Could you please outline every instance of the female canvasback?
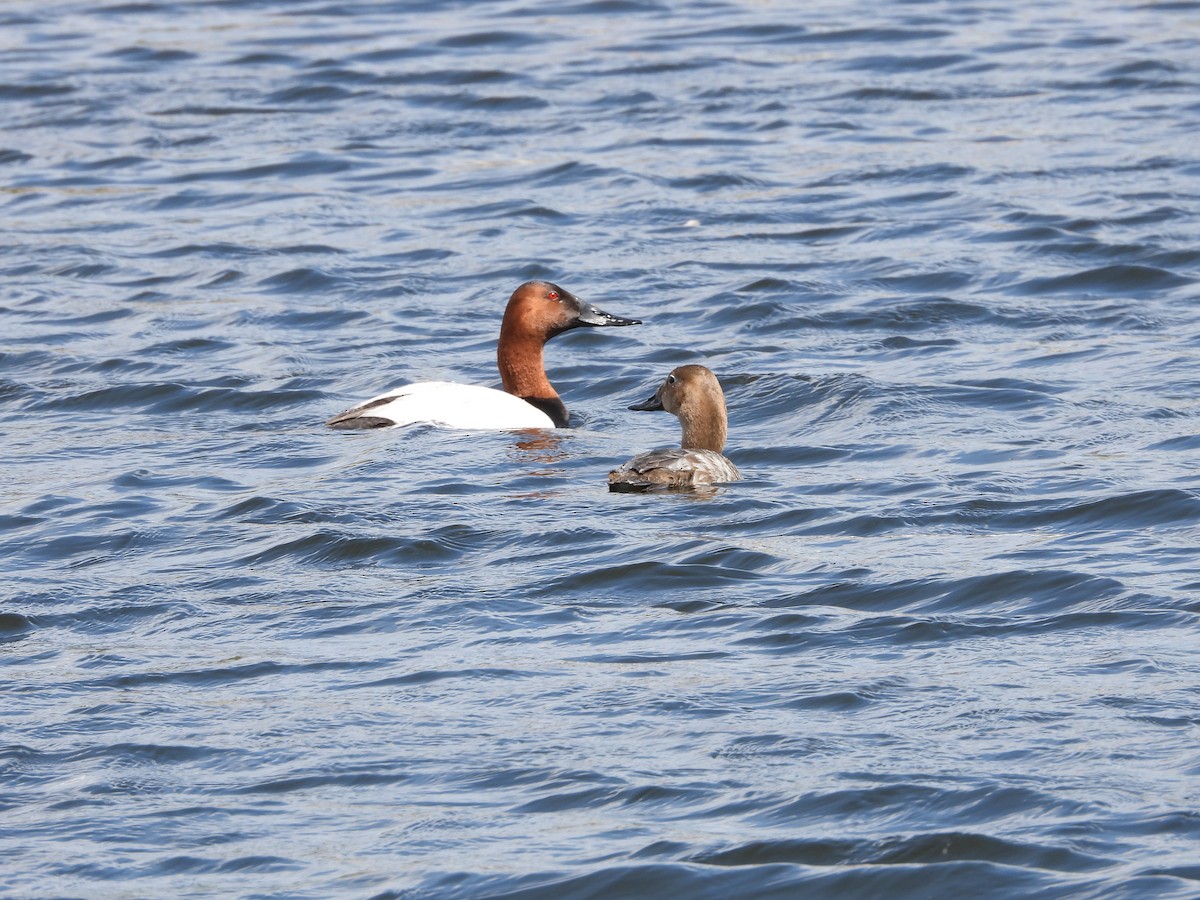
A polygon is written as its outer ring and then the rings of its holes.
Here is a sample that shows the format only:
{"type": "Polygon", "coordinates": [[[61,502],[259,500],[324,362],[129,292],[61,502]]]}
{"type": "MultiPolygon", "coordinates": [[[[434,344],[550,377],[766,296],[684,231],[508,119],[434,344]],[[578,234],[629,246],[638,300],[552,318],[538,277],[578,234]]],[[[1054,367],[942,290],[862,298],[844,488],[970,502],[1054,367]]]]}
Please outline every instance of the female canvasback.
{"type": "Polygon", "coordinates": [[[447,382],[425,382],[410,384],[378,396],[331,418],[326,424],[337,429],[364,429],[423,423],[450,428],[495,430],[567,427],[568,419],[566,407],[546,376],[543,359],[543,344],[558,334],[580,326],[621,326],[641,324],[640,320],[614,316],[584,302],[557,284],[532,280],[519,286],[510,297],[502,321],[496,356],[504,390],[447,382]]]}
{"type": "Polygon", "coordinates": [[[655,450],[640,454],[608,474],[610,491],[642,491],[654,488],[686,489],[701,485],[735,481],[741,478],[737,468],[722,455],[727,433],[727,416],[723,392],[716,377],[709,369],[699,365],[684,365],[673,370],[649,400],[628,407],[633,410],[665,410],[677,416],[682,427],[681,447],[655,450]]]}

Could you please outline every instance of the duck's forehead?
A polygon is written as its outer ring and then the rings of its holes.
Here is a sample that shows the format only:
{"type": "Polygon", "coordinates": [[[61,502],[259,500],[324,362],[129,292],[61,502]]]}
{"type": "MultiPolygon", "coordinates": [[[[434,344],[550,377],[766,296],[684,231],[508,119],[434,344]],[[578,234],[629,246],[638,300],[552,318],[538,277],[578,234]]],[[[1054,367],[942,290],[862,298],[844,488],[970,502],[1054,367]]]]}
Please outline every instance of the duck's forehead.
{"type": "Polygon", "coordinates": [[[682,366],[682,370],[678,376],[680,382],[687,385],[690,389],[712,393],[721,393],[720,382],[716,375],[706,368],[698,365],[682,366]]]}
{"type": "Polygon", "coordinates": [[[517,294],[522,300],[535,301],[545,300],[551,292],[556,292],[561,295],[567,293],[563,289],[552,283],[543,281],[532,281],[524,284],[518,289],[517,294]]]}
{"type": "Polygon", "coordinates": [[[696,380],[693,373],[689,372],[686,367],[681,367],[671,372],[673,381],[668,383],[668,387],[676,390],[686,388],[695,384],[696,380]]]}

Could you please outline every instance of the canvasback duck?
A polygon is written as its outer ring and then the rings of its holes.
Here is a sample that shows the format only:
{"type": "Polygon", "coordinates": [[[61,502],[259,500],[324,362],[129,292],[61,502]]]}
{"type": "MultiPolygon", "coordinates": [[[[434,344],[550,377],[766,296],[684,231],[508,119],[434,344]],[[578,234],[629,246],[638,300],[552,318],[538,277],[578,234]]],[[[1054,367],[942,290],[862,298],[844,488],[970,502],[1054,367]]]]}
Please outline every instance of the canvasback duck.
{"type": "Polygon", "coordinates": [[[722,453],[727,435],[727,416],[723,392],[715,375],[703,365],[686,365],[673,369],[650,399],[628,407],[632,410],[665,410],[677,416],[682,427],[681,448],[659,449],[640,454],[609,473],[609,491],[643,491],[656,488],[687,489],[702,485],[735,481],[741,477],[737,469],[722,453]]]}
{"type": "Polygon", "coordinates": [[[567,427],[567,409],[545,374],[542,345],[559,333],[581,326],[621,326],[641,324],[641,320],[618,317],[592,306],[556,284],[532,280],[517,287],[504,310],[496,356],[504,390],[449,382],[423,382],[406,385],[371,399],[331,418],[326,424],[334,429],[366,429],[423,423],[450,428],[496,430],[567,427]]]}

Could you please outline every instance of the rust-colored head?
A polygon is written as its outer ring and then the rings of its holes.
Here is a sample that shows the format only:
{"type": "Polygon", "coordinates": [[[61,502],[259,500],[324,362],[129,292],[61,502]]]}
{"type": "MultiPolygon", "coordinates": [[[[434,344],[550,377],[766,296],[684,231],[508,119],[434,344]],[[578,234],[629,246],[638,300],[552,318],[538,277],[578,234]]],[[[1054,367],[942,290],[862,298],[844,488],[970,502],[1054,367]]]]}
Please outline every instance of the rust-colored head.
{"type": "Polygon", "coordinates": [[[715,375],[706,367],[699,365],[686,365],[675,368],[661,384],[654,395],[647,400],[629,407],[633,410],[665,410],[677,416],[683,431],[681,445],[682,449],[708,449],[720,454],[723,450],[727,434],[727,415],[723,392],[715,375]]]}
{"type": "Polygon", "coordinates": [[[519,286],[510,297],[503,319],[497,350],[497,361],[505,391],[520,397],[545,410],[559,427],[566,426],[566,410],[545,373],[542,348],[546,341],[563,332],[581,326],[597,327],[641,324],[640,320],[624,318],[607,313],[583,301],[568,291],[553,283],[541,281],[530,281],[519,286]]]}
{"type": "Polygon", "coordinates": [[[640,324],[640,320],[625,318],[609,314],[583,301],[572,293],[553,283],[541,281],[530,281],[519,286],[511,295],[505,311],[501,332],[501,344],[507,335],[510,339],[538,338],[542,343],[567,330],[582,326],[620,326],[640,324]]]}

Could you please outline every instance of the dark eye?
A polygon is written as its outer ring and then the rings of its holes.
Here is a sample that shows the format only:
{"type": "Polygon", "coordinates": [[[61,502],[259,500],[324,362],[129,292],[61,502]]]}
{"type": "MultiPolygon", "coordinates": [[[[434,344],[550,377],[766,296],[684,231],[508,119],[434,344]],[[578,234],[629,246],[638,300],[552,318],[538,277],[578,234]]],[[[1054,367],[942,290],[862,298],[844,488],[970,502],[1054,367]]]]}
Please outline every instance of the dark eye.
{"type": "Polygon", "coordinates": [[[672,374],[667,377],[666,381],[668,385],[673,385],[677,382],[675,376],[672,374]]]}
{"type": "Polygon", "coordinates": [[[552,300],[558,300],[559,296],[558,292],[552,290],[547,293],[547,299],[552,300]]]}

